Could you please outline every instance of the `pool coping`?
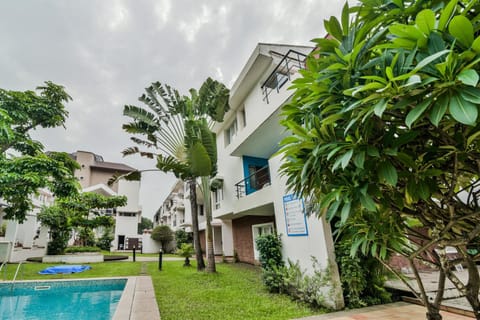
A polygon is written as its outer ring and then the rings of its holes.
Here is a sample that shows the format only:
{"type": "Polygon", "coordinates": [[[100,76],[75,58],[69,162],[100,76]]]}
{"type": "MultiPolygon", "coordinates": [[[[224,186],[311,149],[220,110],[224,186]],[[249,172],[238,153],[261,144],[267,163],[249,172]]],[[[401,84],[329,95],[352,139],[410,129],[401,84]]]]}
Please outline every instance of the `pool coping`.
{"type": "MultiPolygon", "coordinates": [[[[119,302],[114,313],[112,320],[137,320],[141,319],[160,320],[160,314],[154,291],[152,280],[150,276],[129,276],[125,277],[109,277],[66,279],[50,279],[40,280],[36,279],[28,280],[17,280],[16,283],[29,282],[58,282],[103,280],[126,279],[127,281],[119,302]]],[[[11,281],[2,281],[2,283],[11,283],[11,281]]]]}

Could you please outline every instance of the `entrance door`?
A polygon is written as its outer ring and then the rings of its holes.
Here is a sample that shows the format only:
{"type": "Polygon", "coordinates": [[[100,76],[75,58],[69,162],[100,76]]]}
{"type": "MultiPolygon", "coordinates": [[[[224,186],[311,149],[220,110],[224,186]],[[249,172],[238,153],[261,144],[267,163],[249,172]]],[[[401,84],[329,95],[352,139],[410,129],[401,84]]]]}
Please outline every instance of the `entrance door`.
{"type": "Polygon", "coordinates": [[[120,250],[124,250],[125,246],[125,236],[123,235],[119,235],[118,238],[118,245],[117,249],[120,250]]]}

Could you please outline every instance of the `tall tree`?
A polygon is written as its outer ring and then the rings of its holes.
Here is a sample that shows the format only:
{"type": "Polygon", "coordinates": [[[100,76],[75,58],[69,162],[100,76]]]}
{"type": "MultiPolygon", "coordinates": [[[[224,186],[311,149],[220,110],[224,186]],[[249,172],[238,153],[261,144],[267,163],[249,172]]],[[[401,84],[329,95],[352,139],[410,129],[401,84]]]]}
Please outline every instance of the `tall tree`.
{"type": "Polygon", "coordinates": [[[480,123],[478,112],[480,101],[479,75],[480,67],[480,27],[477,16],[480,6],[478,1],[415,0],[375,1],[363,0],[359,6],[351,9],[345,6],[340,21],[333,17],[324,23],[330,37],[314,40],[318,48],[307,58],[307,68],[293,85],[296,90],[291,103],[284,110],[284,125],[295,134],[283,141],[284,164],[281,171],[288,177],[288,186],[317,205],[321,214],[339,218],[343,231],[352,241],[352,255],[358,250],[376,257],[388,267],[386,259],[388,252],[396,252],[408,258],[420,290],[413,290],[426,307],[428,319],[441,319],[439,308],[446,278],[450,279],[457,289],[466,296],[472,307],[476,318],[480,319],[479,287],[480,279],[476,263],[480,255],[466,248],[477,247],[480,234],[480,208],[478,194],[479,187],[480,123]],[[440,271],[437,295],[430,301],[415,263],[416,259],[435,265],[440,271]],[[464,283],[452,271],[452,265],[463,262],[468,268],[469,279],[464,283]],[[459,259],[447,259],[446,246],[456,247],[459,259]],[[421,226],[428,232],[420,232],[412,226],[421,226]]]}
{"type": "MultiPolygon", "coordinates": [[[[214,133],[208,127],[214,121],[223,121],[223,117],[228,108],[229,90],[221,83],[208,78],[198,91],[190,88],[190,96],[181,96],[178,91],[169,86],[156,82],[146,89],[146,93],[138,99],[145,104],[146,108],[128,105],[124,109],[124,114],[132,119],[130,123],[123,125],[124,130],[134,135],[131,139],[138,145],[155,150],[155,152],[141,150],[138,146],[129,148],[124,151],[124,155],[137,154],[157,160],[156,167],[161,171],[174,173],[179,178],[187,182],[192,214],[192,225],[198,270],[203,270],[205,266],[202,253],[198,228],[197,201],[196,193],[198,177],[210,177],[216,173],[216,142],[214,133]],[[138,134],[144,138],[138,138],[138,134]]],[[[210,223],[207,222],[207,241],[211,241],[212,232],[210,223]]],[[[213,262],[209,261],[209,271],[215,271],[214,258],[213,262]]],[[[207,217],[207,221],[211,221],[211,214],[207,217]]]]}
{"type": "Polygon", "coordinates": [[[152,229],[153,227],[153,221],[148,218],[144,217],[141,217],[141,221],[138,225],[137,232],[138,234],[142,234],[144,229],[152,229]]]}
{"type": "Polygon", "coordinates": [[[19,92],[0,89],[0,197],[8,203],[8,207],[4,210],[8,219],[15,219],[23,221],[27,212],[32,208],[32,201],[30,196],[40,188],[47,187],[57,196],[66,196],[77,192],[77,183],[73,173],[78,165],[66,153],[44,153],[44,148],[41,143],[31,138],[30,133],[39,128],[49,128],[64,126],[68,113],[64,105],[72,98],[65,92],[63,87],[47,81],[44,86],[37,87],[38,93],[31,91],[19,92]]]}

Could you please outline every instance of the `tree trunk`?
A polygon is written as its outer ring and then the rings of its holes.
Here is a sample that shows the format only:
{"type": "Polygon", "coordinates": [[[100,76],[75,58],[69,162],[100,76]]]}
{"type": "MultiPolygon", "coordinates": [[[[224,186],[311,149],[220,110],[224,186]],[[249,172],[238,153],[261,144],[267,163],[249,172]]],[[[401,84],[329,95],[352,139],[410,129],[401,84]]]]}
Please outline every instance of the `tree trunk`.
{"type": "Polygon", "coordinates": [[[467,265],[468,271],[468,282],[466,286],[466,297],[472,308],[474,315],[477,320],[480,320],[480,303],[479,298],[480,280],[480,276],[475,262],[468,254],[463,248],[458,248],[458,250],[462,255],[467,265]]]}
{"type": "Polygon", "coordinates": [[[197,271],[203,271],[205,268],[205,264],[203,259],[203,255],[200,241],[199,230],[197,210],[196,186],[196,181],[197,180],[193,179],[188,180],[190,195],[190,199],[192,219],[192,224],[194,243],[196,257],[197,265],[197,271]]]}
{"type": "Polygon", "coordinates": [[[204,203],[206,219],[206,234],[207,256],[207,267],[206,271],[209,273],[215,273],[216,269],[214,249],[213,240],[213,229],[211,224],[212,218],[212,207],[210,185],[210,178],[205,176],[201,178],[203,195],[204,199],[204,203]]]}
{"type": "MultiPolygon", "coordinates": [[[[212,214],[211,209],[206,211],[206,231],[207,253],[207,272],[212,273],[216,272],[215,258],[213,240],[213,229],[211,223],[212,218],[212,214]]],[[[211,208],[211,205],[206,205],[208,206],[211,208]]]]}

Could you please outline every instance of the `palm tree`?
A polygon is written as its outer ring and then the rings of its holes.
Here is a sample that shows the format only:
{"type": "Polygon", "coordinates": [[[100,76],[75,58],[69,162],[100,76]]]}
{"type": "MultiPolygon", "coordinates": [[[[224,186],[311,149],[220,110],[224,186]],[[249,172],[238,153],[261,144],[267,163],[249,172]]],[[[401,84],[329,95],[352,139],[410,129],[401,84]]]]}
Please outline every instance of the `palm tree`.
{"type": "MultiPolygon", "coordinates": [[[[124,106],[124,115],[133,119],[130,123],[122,125],[124,130],[134,135],[130,138],[134,143],[147,149],[154,149],[155,152],[140,150],[138,146],[131,147],[123,151],[124,155],[136,154],[157,160],[156,167],[161,171],[174,173],[176,177],[186,181],[189,187],[192,216],[192,225],[197,264],[197,270],[203,270],[205,266],[201,249],[198,226],[196,187],[196,181],[198,177],[209,177],[215,175],[217,159],[215,135],[210,129],[211,125],[216,121],[223,121],[223,117],[228,108],[229,90],[221,83],[208,78],[202,85],[198,92],[194,89],[190,89],[190,96],[181,96],[177,90],[158,82],[153,83],[139,99],[148,108],[142,108],[130,105],[124,106]]],[[[213,242],[211,226],[211,210],[209,215],[207,214],[207,237],[208,247],[213,250],[213,242]]],[[[214,253],[209,249],[209,267],[207,271],[215,271],[214,253]]]]}

